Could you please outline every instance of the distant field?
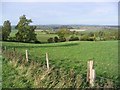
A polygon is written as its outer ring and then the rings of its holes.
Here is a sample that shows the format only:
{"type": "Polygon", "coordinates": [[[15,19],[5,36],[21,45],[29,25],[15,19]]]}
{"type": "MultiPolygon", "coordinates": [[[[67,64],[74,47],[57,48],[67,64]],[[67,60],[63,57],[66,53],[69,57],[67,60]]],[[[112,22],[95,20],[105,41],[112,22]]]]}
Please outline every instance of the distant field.
{"type": "Polygon", "coordinates": [[[59,68],[61,67],[67,69],[65,70],[70,70],[68,69],[72,68],[78,73],[82,74],[86,73],[87,66],[87,62],[89,59],[93,59],[95,63],[95,68],[97,75],[101,75],[109,78],[113,78],[117,76],[118,66],[118,42],[116,41],[98,41],[96,42],[81,41],[77,42],[66,42],[62,43],[44,44],[37,44],[19,43],[7,42],[3,42],[3,46],[7,46],[9,48],[15,47],[17,51],[22,52],[24,55],[25,53],[26,48],[29,52],[31,60],[36,60],[40,62],[44,62],[45,64],[45,53],[48,52],[49,56],[50,66],[54,65],[59,68]]]}
{"type": "MultiPolygon", "coordinates": [[[[105,34],[108,39],[109,34],[111,34],[111,37],[115,37],[114,35],[116,34],[114,33],[118,33],[117,29],[109,29],[111,30],[107,29],[108,30],[104,29],[93,30],[91,29],[92,30],[80,29],[71,29],[72,31],[76,30],[74,31],[79,31],[79,32],[76,36],[80,38],[80,34],[86,34],[86,35],[90,33],[91,32],[93,32],[97,34],[99,31],[104,31],[105,34]],[[112,35],[113,35],[114,36],[112,36],[112,35]]],[[[35,30],[35,33],[38,35],[36,36],[38,40],[39,41],[43,43],[49,42],[47,40],[50,38],[54,38],[55,36],[59,36],[58,35],[53,33],[51,34],[45,34],[47,33],[42,31],[44,30],[39,29],[35,30]]],[[[12,30],[11,34],[10,35],[11,37],[15,37],[15,35],[17,32],[17,30],[12,30]]],[[[67,41],[69,40],[71,35],[68,35],[64,37],[68,40],[67,41]]],[[[49,31],[48,29],[48,32],[52,32],[54,31],[49,31]]],[[[109,38],[110,38],[110,37],[109,36],[109,38]]]]}
{"type": "MultiPolygon", "coordinates": [[[[46,34],[45,32],[41,32],[41,30],[38,30],[34,32],[37,34],[37,39],[41,42],[45,43],[49,41],[46,41],[50,38],[54,38],[54,37],[59,35],[55,34],[46,34]]],[[[12,37],[14,37],[17,32],[17,30],[13,30],[11,34],[9,35],[12,37]]]]}
{"type": "MultiPolygon", "coordinates": [[[[48,38],[58,36],[55,34],[47,34],[46,36],[46,33],[39,31],[35,31],[35,32],[37,35],[37,39],[42,42],[47,42],[48,38]]],[[[17,30],[12,30],[12,33],[9,35],[12,37],[14,37],[17,32],[17,30]]]]}
{"type": "Polygon", "coordinates": [[[42,42],[49,42],[47,40],[52,37],[58,36],[55,34],[47,34],[43,32],[37,31],[36,30],[37,38],[38,40],[42,42]]]}

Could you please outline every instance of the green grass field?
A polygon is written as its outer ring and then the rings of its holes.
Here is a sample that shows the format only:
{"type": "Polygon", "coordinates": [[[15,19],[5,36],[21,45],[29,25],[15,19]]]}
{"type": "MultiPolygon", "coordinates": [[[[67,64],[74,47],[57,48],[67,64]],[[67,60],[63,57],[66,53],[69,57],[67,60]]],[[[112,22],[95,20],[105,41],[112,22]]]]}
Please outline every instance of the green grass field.
{"type": "MultiPolygon", "coordinates": [[[[23,53],[22,54],[22,55],[25,59],[25,50],[28,50],[29,54],[29,60],[32,61],[36,61],[41,64],[46,66],[46,60],[45,56],[46,52],[48,53],[49,57],[50,67],[54,67],[60,71],[61,73],[60,69],[63,69],[62,73],[64,73],[63,76],[63,77],[68,78],[68,81],[65,80],[65,82],[69,82],[67,83],[69,84],[63,85],[62,84],[64,81],[62,78],[62,75],[63,74],[57,76],[56,70],[53,70],[52,73],[54,74],[51,74],[46,78],[45,79],[45,83],[43,79],[43,86],[50,87],[55,87],[64,87],[62,86],[69,87],[70,84],[71,86],[69,79],[71,79],[69,76],[69,72],[72,68],[78,76],[76,76],[76,80],[79,76],[83,78],[81,79],[86,79],[87,71],[87,61],[89,60],[93,60],[94,62],[94,68],[96,72],[96,82],[101,84],[105,83],[107,79],[111,80],[113,81],[115,85],[117,85],[118,69],[118,41],[75,41],[71,42],[53,43],[47,43],[48,38],[54,37],[58,35],[56,34],[47,34],[44,32],[37,31],[35,32],[37,35],[37,39],[41,42],[47,44],[37,44],[29,43],[9,42],[3,42],[2,45],[7,47],[7,50],[13,51],[13,48],[15,48],[17,52],[23,53]],[[53,85],[51,84],[47,84],[51,82],[50,81],[49,79],[51,76],[51,80],[53,83],[53,85]],[[58,85],[54,85],[56,84],[53,82],[59,82],[58,85]],[[55,74],[56,79],[54,81],[54,76],[55,74]],[[61,77],[61,78],[57,78],[60,77],[61,77]]],[[[25,78],[26,78],[25,73],[22,74],[17,68],[20,68],[21,66],[14,68],[14,61],[12,66],[9,61],[7,62],[7,58],[5,57],[6,59],[4,60],[3,61],[3,87],[35,87],[34,84],[35,80],[33,80],[32,76],[28,75],[27,81],[25,78]],[[10,83],[9,81],[13,80],[11,79],[16,79],[10,83]],[[20,74],[15,74],[18,73],[20,74]],[[20,78],[15,78],[18,77],[20,78]]],[[[78,83],[84,83],[83,85],[81,84],[82,87],[84,87],[86,81],[83,81],[79,80],[78,83]]],[[[16,31],[12,31],[11,36],[14,37],[17,31],[15,30],[16,31]]],[[[41,78],[38,76],[36,76],[36,72],[34,72],[34,69],[30,71],[31,73],[33,72],[37,78],[41,78]]],[[[22,70],[23,73],[24,71],[32,66],[28,66],[23,68],[27,68],[22,70]]],[[[39,75],[41,75],[45,73],[43,69],[42,72],[39,73],[39,75]]],[[[66,37],[67,41],[70,37],[70,35],[66,37]]],[[[42,83],[38,83],[37,87],[42,86],[42,85],[38,85],[42,83]]],[[[40,67],[41,69],[43,68],[41,67],[40,67]]],[[[1,80],[2,78],[2,77],[0,78],[1,80]]],[[[87,33],[89,32],[84,32],[87,33]]]]}
{"type": "MultiPolygon", "coordinates": [[[[44,32],[38,31],[34,32],[37,34],[37,39],[41,42],[45,43],[48,42],[47,40],[52,37],[52,38],[58,35],[54,34],[47,34],[44,32]]],[[[12,30],[12,33],[10,35],[11,37],[15,37],[15,35],[17,32],[17,30],[12,30]]]]}
{"type": "Polygon", "coordinates": [[[49,58],[50,66],[54,65],[59,68],[61,67],[66,69],[67,70],[71,69],[72,68],[78,73],[84,74],[85,73],[86,73],[87,66],[87,62],[89,59],[93,59],[95,67],[94,67],[96,71],[96,75],[100,76],[101,75],[109,78],[113,78],[117,76],[118,64],[118,42],[116,41],[102,41],[92,42],[84,41],[81,41],[77,42],[67,42],[61,43],[43,44],[37,44],[21,43],[7,42],[3,42],[3,46],[7,46],[9,48],[15,47],[17,51],[22,52],[24,55],[25,57],[25,50],[27,49],[29,53],[29,58],[32,60],[36,60],[40,62],[44,62],[45,64],[45,53],[48,52],[49,56],[49,58]]]}
{"type": "MultiPolygon", "coordinates": [[[[116,31],[118,30],[85,30],[87,31],[83,31],[79,32],[76,36],[74,33],[74,36],[78,37],[80,39],[81,38],[81,34],[85,34],[86,35],[92,32],[97,34],[99,31],[104,31],[104,32],[106,36],[106,38],[107,42],[110,38],[110,37],[114,37],[114,34],[119,32],[116,31]],[[111,36],[109,36],[110,33],[111,36]]],[[[54,38],[55,36],[59,36],[57,34],[53,33],[53,34],[49,34],[44,31],[37,30],[36,32],[35,30],[37,40],[41,42],[42,43],[48,43],[48,39],[50,38],[54,38]]],[[[14,31],[13,29],[10,35],[11,37],[15,37],[15,35],[17,32],[18,31],[14,29],[14,31]]],[[[66,40],[69,41],[69,40],[72,35],[72,34],[68,35],[65,35],[66,40]]],[[[99,41],[98,37],[95,38],[99,41]]],[[[50,31],[48,32],[50,33],[50,31]]],[[[113,38],[112,40],[114,40],[113,38]]]]}
{"type": "Polygon", "coordinates": [[[54,34],[44,34],[38,31],[37,33],[36,31],[37,37],[37,39],[41,42],[49,42],[47,41],[49,38],[53,38],[58,35],[54,34]]]}
{"type": "Polygon", "coordinates": [[[2,81],[1,83],[2,79],[2,56],[0,54],[0,90],[2,87],[2,81]]]}

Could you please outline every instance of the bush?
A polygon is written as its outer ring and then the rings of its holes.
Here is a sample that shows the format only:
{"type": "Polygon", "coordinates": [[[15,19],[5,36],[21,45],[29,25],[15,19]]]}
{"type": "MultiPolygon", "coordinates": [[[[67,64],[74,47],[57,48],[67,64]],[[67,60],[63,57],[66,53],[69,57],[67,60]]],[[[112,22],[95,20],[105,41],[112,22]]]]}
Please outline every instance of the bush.
{"type": "Polygon", "coordinates": [[[16,41],[16,38],[14,37],[9,37],[9,41],[16,41]]]}
{"type": "Polygon", "coordinates": [[[89,35],[84,35],[82,36],[81,36],[80,40],[83,41],[95,41],[96,39],[96,38],[92,36],[91,38],[89,35]]]}
{"type": "Polygon", "coordinates": [[[54,38],[54,42],[59,42],[59,38],[57,36],[55,37],[54,38]]]}
{"type": "Polygon", "coordinates": [[[77,37],[71,36],[69,40],[70,41],[78,41],[80,39],[77,37]]]}
{"type": "Polygon", "coordinates": [[[35,43],[42,43],[39,41],[35,41],[35,43]]]}
{"type": "Polygon", "coordinates": [[[64,37],[60,37],[59,41],[61,42],[65,42],[66,40],[66,38],[64,37]]]}
{"type": "Polygon", "coordinates": [[[89,39],[88,35],[84,35],[82,36],[81,36],[80,40],[83,41],[88,41],[89,39]]]}
{"type": "Polygon", "coordinates": [[[90,37],[89,36],[88,41],[94,41],[95,40],[94,37],[90,37]]]}
{"type": "Polygon", "coordinates": [[[53,38],[49,38],[48,41],[48,43],[53,43],[54,42],[53,38]]]}

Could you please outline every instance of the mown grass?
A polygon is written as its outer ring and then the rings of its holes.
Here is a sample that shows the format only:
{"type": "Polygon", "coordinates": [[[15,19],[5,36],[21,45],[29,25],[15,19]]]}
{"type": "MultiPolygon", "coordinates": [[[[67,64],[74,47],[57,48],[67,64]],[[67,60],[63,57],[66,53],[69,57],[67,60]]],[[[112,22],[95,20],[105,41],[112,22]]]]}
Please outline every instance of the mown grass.
{"type": "Polygon", "coordinates": [[[95,64],[96,75],[101,76],[107,77],[112,79],[116,77],[118,74],[118,42],[116,41],[99,41],[95,42],[82,41],[78,42],[67,42],[61,43],[43,44],[35,44],[21,43],[7,42],[3,42],[3,46],[7,46],[7,48],[11,48],[15,47],[17,51],[22,52],[24,55],[25,57],[25,50],[27,49],[29,53],[29,58],[36,61],[45,63],[45,53],[48,52],[49,56],[49,58],[50,66],[54,65],[59,68],[64,68],[67,70],[71,69],[72,68],[78,73],[85,74],[86,72],[87,66],[87,62],[89,59],[93,59],[95,64]]]}

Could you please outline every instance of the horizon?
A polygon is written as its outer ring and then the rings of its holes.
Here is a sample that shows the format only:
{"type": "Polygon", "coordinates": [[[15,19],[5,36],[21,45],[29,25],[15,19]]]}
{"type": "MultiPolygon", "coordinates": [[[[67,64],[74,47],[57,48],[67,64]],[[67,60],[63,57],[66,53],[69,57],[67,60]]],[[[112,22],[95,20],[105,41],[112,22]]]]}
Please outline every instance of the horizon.
{"type": "Polygon", "coordinates": [[[25,14],[28,19],[32,19],[33,22],[32,25],[68,25],[117,25],[118,27],[118,3],[116,2],[76,2],[70,3],[72,2],[59,2],[61,3],[55,2],[50,2],[52,3],[46,2],[38,2],[40,3],[32,2],[33,3],[29,2],[4,2],[0,5],[2,5],[2,12],[3,10],[2,17],[2,24],[0,21],[0,25],[2,25],[5,20],[9,20],[10,21],[12,25],[17,25],[18,21],[19,21],[19,17],[24,14],[25,14]]]}
{"type": "MultiPolygon", "coordinates": [[[[34,24],[29,24],[31,25],[35,26],[33,25],[38,26],[42,26],[43,25],[47,26],[58,25],[60,26],[65,25],[65,26],[69,25],[73,25],[86,26],[120,26],[120,25],[104,25],[92,24],[38,24],[40,25],[34,24]]],[[[10,25],[13,26],[17,26],[15,25],[10,25]]],[[[0,25],[0,26],[4,26],[2,25],[0,25]]]]}

